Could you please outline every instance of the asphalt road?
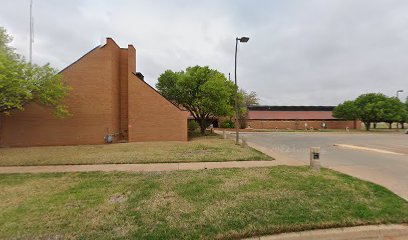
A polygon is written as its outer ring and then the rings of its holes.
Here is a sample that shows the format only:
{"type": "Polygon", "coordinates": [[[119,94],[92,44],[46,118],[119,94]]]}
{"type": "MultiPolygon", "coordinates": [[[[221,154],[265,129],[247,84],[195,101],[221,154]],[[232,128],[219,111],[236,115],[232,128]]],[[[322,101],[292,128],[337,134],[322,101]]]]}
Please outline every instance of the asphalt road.
{"type": "Polygon", "coordinates": [[[310,147],[321,147],[321,165],[359,178],[371,181],[386,187],[402,197],[408,200],[408,135],[404,134],[382,133],[367,134],[363,133],[245,133],[244,135],[248,141],[269,148],[274,152],[289,159],[297,159],[309,165],[309,152],[310,147]],[[346,147],[333,146],[336,144],[343,144],[368,148],[373,150],[363,150],[346,147]]]}

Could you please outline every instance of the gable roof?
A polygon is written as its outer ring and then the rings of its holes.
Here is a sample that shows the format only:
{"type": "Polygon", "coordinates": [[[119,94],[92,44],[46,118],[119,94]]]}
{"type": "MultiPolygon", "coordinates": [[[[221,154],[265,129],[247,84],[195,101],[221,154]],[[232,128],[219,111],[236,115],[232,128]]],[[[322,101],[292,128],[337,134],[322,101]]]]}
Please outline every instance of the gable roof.
{"type": "Polygon", "coordinates": [[[88,55],[95,50],[101,47],[101,45],[99,45],[95,47],[89,51],[73,62],[58,72],[59,75],[61,73],[73,65],[78,62],[86,56],[88,55]]]}

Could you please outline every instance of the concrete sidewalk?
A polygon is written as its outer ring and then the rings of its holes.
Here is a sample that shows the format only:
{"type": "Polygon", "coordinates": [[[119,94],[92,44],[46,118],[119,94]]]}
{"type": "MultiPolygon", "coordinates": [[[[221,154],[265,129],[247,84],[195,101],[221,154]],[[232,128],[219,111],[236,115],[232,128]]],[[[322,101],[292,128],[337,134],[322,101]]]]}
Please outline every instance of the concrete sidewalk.
{"type": "Polygon", "coordinates": [[[274,158],[275,159],[274,162],[276,162],[276,166],[277,165],[298,166],[307,165],[307,163],[291,158],[286,155],[273,150],[269,148],[264,147],[252,142],[247,142],[248,146],[253,148],[265,154],[274,158]]]}
{"type": "Polygon", "coordinates": [[[328,240],[326,239],[335,240],[402,240],[408,240],[408,225],[373,225],[371,226],[364,226],[341,228],[329,229],[306,231],[300,232],[279,234],[253,238],[248,238],[248,240],[328,240]]]}
{"type": "Polygon", "coordinates": [[[181,163],[163,163],[141,164],[108,164],[86,165],[59,165],[37,166],[20,166],[0,167],[0,174],[11,173],[40,173],[63,172],[86,172],[97,171],[110,172],[115,171],[138,172],[155,172],[166,171],[189,170],[215,169],[226,168],[238,168],[261,167],[265,167],[281,165],[276,161],[231,161],[227,162],[203,162],[181,163]]]}

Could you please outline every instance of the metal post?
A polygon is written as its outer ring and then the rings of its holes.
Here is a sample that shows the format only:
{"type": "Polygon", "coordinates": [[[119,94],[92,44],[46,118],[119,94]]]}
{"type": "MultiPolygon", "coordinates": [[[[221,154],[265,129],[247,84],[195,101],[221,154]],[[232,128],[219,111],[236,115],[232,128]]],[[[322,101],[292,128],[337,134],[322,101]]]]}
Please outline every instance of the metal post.
{"type": "Polygon", "coordinates": [[[241,138],[242,142],[241,146],[244,148],[248,147],[248,144],[246,138],[243,137],[241,138]]]}
{"type": "Polygon", "coordinates": [[[235,56],[235,106],[236,116],[235,121],[236,139],[236,145],[239,145],[239,131],[238,127],[239,123],[238,120],[239,116],[238,103],[238,94],[237,77],[237,52],[238,42],[239,38],[236,38],[235,56]]]}
{"type": "Polygon", "coordinates": [[[310,165],[313,170],[320,171],[320,147],[311,147],[310,150],[310,165]]]}
{"type": "Polygon", "coordinates": [[[249,37],[244,37],[238,38],[237,36],[236,40],[235,53],[235,108],[236,114],[235,121],[236,139],[236,145],[239,145],[239,117],[238,100],[238,94],[237,75],[237,55],[238,41],[245,43],[249,41],[249,37]]]}
{"type": "Polygon", "coordinates": [[[29,42],[30,40],[29,51],[29,62],[31,65],[32,61],[32,52],[33,36],[33,23],[32,10],[33,0],[31,0],[30,3],[30,22],[29,20],[30,24],[30,35],[29,42]]]}

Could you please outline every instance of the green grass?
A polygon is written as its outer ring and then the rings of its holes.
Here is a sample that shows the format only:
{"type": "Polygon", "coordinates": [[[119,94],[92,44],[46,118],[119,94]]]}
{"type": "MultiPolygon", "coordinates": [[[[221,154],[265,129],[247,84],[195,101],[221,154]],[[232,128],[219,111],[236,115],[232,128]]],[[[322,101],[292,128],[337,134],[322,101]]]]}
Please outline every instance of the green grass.
{"type": "Polygon", "coordinates": [[[311,229],[371,224],[408,222],[408,203],[383,187],[326,169],[319,173],[314,172],[305,167],[281,167],[266,168],[204,170],[200,171],[183,171],[159,173],[100,173],[16,174],[0,175],[0,239],[20,238],[57,239],[224,239],[229,239],[311,229]]]}
{"type": "Polygon", "coordinates": [[[218,161],[237,161],[260,160],[272,160],[272,158],[262,153],[251,148],[245,148],[235,145],[233,141],[220,139],[220,136],[210,136],[206,137],[194,138],[188,142],[162,142],[130,143],[95,145],[69,146],[37,147],[19,148],[0,148],[0,166],[50,165],[73,164],[97,164],[120,163],[154,163],[177,162],[194,162],[203,161],[207,162],[218,161]]]}

